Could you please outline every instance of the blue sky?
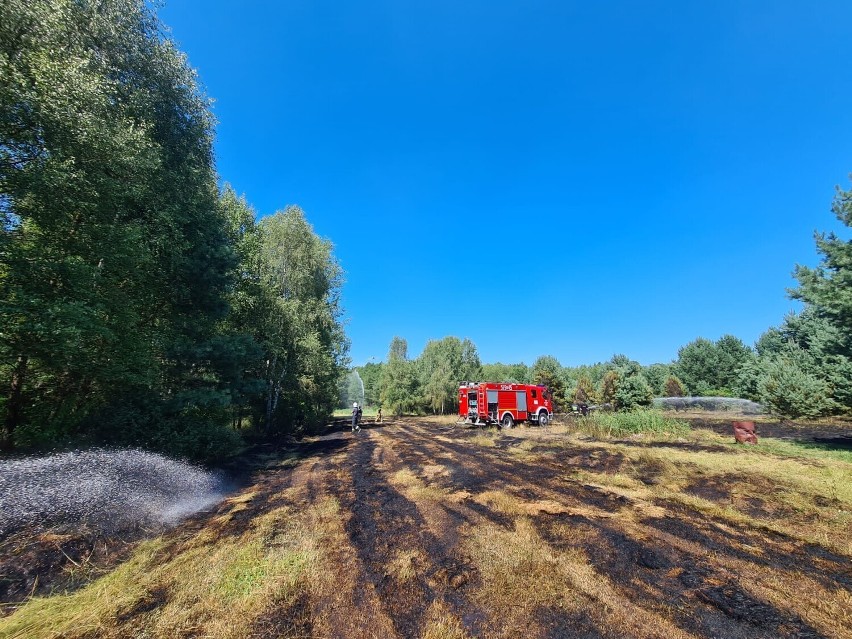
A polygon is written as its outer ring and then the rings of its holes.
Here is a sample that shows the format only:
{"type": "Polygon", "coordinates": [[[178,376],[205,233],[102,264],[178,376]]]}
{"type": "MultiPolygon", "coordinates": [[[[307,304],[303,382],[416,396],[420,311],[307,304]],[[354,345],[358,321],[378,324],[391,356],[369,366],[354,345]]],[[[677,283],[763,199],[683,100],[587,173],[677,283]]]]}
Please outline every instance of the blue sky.
{"type": "Polygon", "coordinates": [[[318,234],[330,239],[347,276],[343,294],[353,364],[384,359],[394,334],[408,339],[410,357],[418,355],[427,340],[451,335],[473,339],[484,362],[532,362],[541,354],[555,355],[563,365],[594,363],[621,352],[645,364],[675,360],[678,348],[701,335],[712,340],[730,332],[750,344],[796,306],[786,295],[795,263],[816,265],[813,231],[835,230],[848,237],[829,211],[835,185],[848,188],[852,162],[852,3],[765,1],[507,2],[383,1],[335,2],[312,0],[285,2],[167,0],[158,13],[215,102],[217,171],[264,216],[293,203],[302,206],[318,234]]]}

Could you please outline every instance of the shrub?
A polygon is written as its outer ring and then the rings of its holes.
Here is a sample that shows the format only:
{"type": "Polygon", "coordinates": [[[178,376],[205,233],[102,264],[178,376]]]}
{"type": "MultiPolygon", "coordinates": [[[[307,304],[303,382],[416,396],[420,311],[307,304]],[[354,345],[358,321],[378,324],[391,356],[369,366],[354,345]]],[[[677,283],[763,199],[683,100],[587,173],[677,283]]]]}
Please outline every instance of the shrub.
{"type": "Polygon", "coordinates": [[[683,397],[686,393],[683,383],[678,377],[671,375],[666,380],[664,384],[664,397],[683,397]]]}
{"type": "Polygon", "coordinates": [[[618,410],[629,410],[639,407],[645,407],[651,404],[653,397],[653,392],[645,377],[641,374],[636,374],[625,377],[618,386],[615,393],[615,405],[618,410]]]}
{"type": "Polygon", "coordinates": [[[794,359],[778,357],[767,362],[757,385],[761,401],[773,413],[784,417],[793,418],[803,417],[813,418],[829,414],[838,408],[831,396],[831,389],[826,382],[804,371],[794,359]]]}
{"type": "Polygon", "coordinates": [[[710,388],[705,391],[704,395],[708,397],[717,397],[732,398],[736,397],[733,391],[727,388],[710,388]]]}
{"type": "Polygon", "coordinates": [[[581,375],[578,380],[573,396],[574,403],[595,403],[597,399],[597,395],[595,391],[594,386],[588,376],[581,375]]]}
{"type": "Polygon", "coordinates": [[[617,371],[613,370],[608,370],[601,381],[599,393],[600,401],[605,404],[615,405],[615,398],[617,389],[620,381],[620,377],[617,371]]]}

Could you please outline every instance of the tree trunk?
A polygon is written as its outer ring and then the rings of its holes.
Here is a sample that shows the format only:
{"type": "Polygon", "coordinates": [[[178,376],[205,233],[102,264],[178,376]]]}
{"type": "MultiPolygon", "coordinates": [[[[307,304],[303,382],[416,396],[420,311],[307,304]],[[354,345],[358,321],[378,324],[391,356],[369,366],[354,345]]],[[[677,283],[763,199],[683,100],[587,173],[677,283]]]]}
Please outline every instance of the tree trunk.
{"type": "Polygon", "coordinates": [[[20,356],[17,361],[12,373],[10,387],[7,402],[5,423],[3,431],[0,435],[0,451],[7,452],[13,450],[14,446],[13,435],[20,421],[23,401],[23,387],[26,375],[28,363],[28,358],[25,356],[20,356]]]}

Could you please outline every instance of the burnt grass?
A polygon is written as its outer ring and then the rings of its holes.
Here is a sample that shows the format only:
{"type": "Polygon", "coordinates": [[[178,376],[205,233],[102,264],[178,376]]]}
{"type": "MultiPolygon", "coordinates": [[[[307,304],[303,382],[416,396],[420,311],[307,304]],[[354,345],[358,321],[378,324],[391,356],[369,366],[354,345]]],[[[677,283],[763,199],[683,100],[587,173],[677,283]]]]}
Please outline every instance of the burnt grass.
{"type": "MultiPolygon", "coordinates": [[[[215,530],[213,539],[242,534],[256,517],[283,503],[285,489],[301,481],[305,503],[330,495],[339,501],[343,530],[357,562],[351,604],[353,616],[371,597],[400,638],[421,637],[428,626],[430,606],[437,603],[459,620],[470,637],[508,636],[500,615],[476,594],[483,584],[479,570],[464,550],[464,531],[483,522],[511,532],[515,518],[475,500],[479,492],[501,490],[522,501],[554,500],[566,506],[564,513],[533,512],[529,517],[541,539],[556,551],[580,550],[597,573],[606,577],[624,601],[663,617],[687,633],[706,638],[810,638],[851,635],[824,635],[800,616],[756,597],[740,585],[737,574],[713,559],[718,556],[747,563],[755,572],[776,570],[799,574],[852,596],[852,563],[851,558],[762,529],[718,521],[689,507],[667,503],[665,516],[638,518],[648,534],[633,536],[625,529],[619,515],[631,509],[631,500],[572,477],[578,471],[609,476],[625,469],[627,457],[589,441],[582,446],[548,446],[544,441],[521,456],[511,451],[524,439],[508,434],[497,434],[493,448],[472,443],[475,430],[408,419],[381,425],[366,424],[362,433],[352,435],[345,424],[332,425],[324,435],[310,443],[288,447],[295,464],[276,468],[245,467],[238,487],[256,493],[247,506],[222,523],[223,506],[195,515],[168,533],[162,560],[178,555],[200,529],[215,530]],[[434,531],[421,509],[392,478],[405,469],[425,484],[451,493],[466,490],[473,498],[436,505],[449,529],[434,531]],[[393,570],[401,554],[411,554],[412,576],[401,580],[393,570]],[[441,473],[426,472],[439,465],[441,473]]],[[[0,600],[11,605],[32,595],[71,590],[123,560],[141,535],[120,539],[91,539],[80,536],[0,539],[0,600]],[[89,572],[68,569],[77,564],[92,566],[89,572]]],[[[594,606],[577,612],[546,605],[537,607],[529,617],[525,637],[630,637],[609,627],[594,606]]],[[[302,592],[296,597],[276,604],[250,623],[250,637],[314,637],[314,618],[330,605],[302,592]]],[[[734,476],[695,481],[684,492],[718,503],[730,503],[735,488],[743,511],[761,519],[788,515],[767,505],[762,496],[771,486],[753,486],[734,476]]],[[[167,602],[170,593],[154,591],[116,621],[134,629],[134,618],[167,602]]],[[[655,469],[647,468],[636,478],[650,485],[656,481],[655,469]]],[[[829,436],[821,431],[814,431],[810,441],[829,436]]],[[[359,636],[342,630],[335,637],[359,636]]],[[[793,434],[803,438],[800,426],[793,434]]]]}

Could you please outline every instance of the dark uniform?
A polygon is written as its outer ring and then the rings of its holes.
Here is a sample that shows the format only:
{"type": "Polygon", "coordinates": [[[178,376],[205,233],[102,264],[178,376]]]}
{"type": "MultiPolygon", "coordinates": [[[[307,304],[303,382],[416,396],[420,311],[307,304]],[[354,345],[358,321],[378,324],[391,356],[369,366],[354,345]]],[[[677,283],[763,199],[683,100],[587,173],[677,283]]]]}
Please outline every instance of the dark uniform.
{"type": "Polygon", "coordinates": [[[362,409],[356,403],[353,407],[352,412],[352,432],[360,431],[360,426],[359,424],[362,412],[362,409]]]}

